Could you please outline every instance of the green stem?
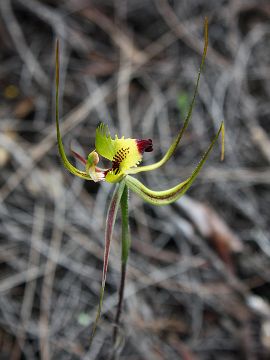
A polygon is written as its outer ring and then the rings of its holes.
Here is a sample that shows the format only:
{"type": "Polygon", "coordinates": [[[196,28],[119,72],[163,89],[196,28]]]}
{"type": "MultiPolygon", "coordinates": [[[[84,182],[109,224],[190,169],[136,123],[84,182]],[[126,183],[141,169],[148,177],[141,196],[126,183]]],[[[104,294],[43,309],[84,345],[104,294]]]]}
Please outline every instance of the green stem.
{"type": "Polygon", "coordinates": [[[126,274],[126,269],[130,246],[130,236],[128,216],[128,199],[129,191],[126,185],[121,198],[121,204],[122,226],[122,250],[121,263],[122,261],[121,268],[121,280],[119,290],[119,297],[115,319],[115,324],[113,332],[113,344],[116,345],[117,338],[118,334],[120,319],[122,308],[124,295],[124,291],[126,274]]]}
{"type": "Polygon", "coordinates": [[[122,310],[123,299],[124,295],[125,280],[126,276],[126,263],[122,263],[121,268],[121,280],[119,290],[119,297],[118,301],[117,310],[114,323],[113,334],[113,344],[116,345],[116,342],[118,334],[119,328],[120,318],[122,310]]]}
{"type": "Polygon", "coordinates": [[[125,186],[121,199],[121,206],[122,226],[122,264],[126,264],[128,259],[130,244],[130,237],[128,211],[128,206],[129,190],[127,186],[125,186]]]}

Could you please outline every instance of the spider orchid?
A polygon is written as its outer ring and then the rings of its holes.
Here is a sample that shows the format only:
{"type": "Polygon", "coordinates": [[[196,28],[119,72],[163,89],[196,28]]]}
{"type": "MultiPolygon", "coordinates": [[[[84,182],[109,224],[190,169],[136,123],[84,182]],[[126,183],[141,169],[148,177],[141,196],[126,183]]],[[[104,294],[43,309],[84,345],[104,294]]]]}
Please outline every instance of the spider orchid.
{"type": "Polygon", "coordinates": [[[114,139],[112,139],[107,125],[101,123],[96,130],[95,150],[90,153],[86,159],[74,151],[72,151],[73,155],[85,166],[85,172],[84,176],[89,176],[89,180],[96,182],[104,180],[111,183],[119,182],[123,177],[129,173],[129,170],[140,164],[144,152],[149,152],[153,151],[152,140],[132,139],[118,138],[117,134],[114,139]],[[111,161],[112,165],[110,168],[104,169],[97,167],[99,160],[99,155],[111,161]]]}
{"type": "Polygon", "coordinates": [[[70,163],[65,153],[60,132],[59,121],[58,101],[59,91],[59,45],[58,40],[56,46],[56,124],[58,148],[63,163],[66,169],[73,174],[85,180],[97,182],[102,181],[106,181],[110,183],[116,183],[116,187],[109,205],[106,222],[105,237],[105,243],[103,267],[102,280],[99,304],[90,342],[92,341],[101,312],[107,272],[110,247],[114,225],[119,206],[121,207],[122,223],[122,273],[119,294],[119,301],[115,321],[115,325],[113,338],[115,343],[122,305],[126,267],[129,252],[130,242],[130,238],[128,222],[128,193],[129,189],[133,191],[145,201],[151,204],[158,205],[166,205],[174,202],[182,196],[192,184],[196,178],[209,155],[219,136],[221,133],[222,141],[221,159],[223,160],[224,154],[224,123],[222,122],[216,134],[196,167],[188,179],[167,190],[159,191],[151,190],[131,175],[137,174],[141,172],[156,170],[166,163],[173,155],[189,123],[198,89],[200,78],[206,55],[208,43],[208,23],[206,18],[204,28],[204,49],[192,99],[186,118],[182,127],[175,139],[161,160],[150,165],[143,166],[139,166],[142,160],[144,152],[151,152],[153,149],[152,139],[143,139],[119,138],[116,134],[114,139],[112,138],[107,125],[101,124],[96,128],[95,150],[91,151],[86,159],[72,150],[73,155],[84,165],[85,169],[84,171],[78,169],[70,163]],[[111,166],[107,168],[98,168],[99,156],[103,157],[111,162],[111,166]]]}

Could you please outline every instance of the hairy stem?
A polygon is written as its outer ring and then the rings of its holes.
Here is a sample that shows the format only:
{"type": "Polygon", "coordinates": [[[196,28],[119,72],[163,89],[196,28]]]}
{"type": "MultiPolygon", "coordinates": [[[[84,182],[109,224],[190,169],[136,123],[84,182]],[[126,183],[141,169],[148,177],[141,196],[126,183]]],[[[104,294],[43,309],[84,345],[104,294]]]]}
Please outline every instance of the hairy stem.
{"type": "Polygon", "coordinates": [[[108,210],[106,222],[105,239],[104,257],[103,264],[102,282],[101,286],[99,303],[95,321],[93,325],[92,332],[90,340],[90,348],[92,343],[93,339],[100,316],[102,307],[104,294],[106,279],[107,272],[109,259],[110,246],[115,222],[118,209],[122,196],[123,192],[126,187],[125,183],[123,181],[117,184],[112,197],[108,210]]]}
{"type": "Polygon", "coordinates": [[[122,227],[122,256],[121,261],[122,259],[122,264],[126,264],[128,259],[129,254],[130,242],[131,242],[130,237],[128,211],[128,206],[129,190],[127,186],[126,184],[122,194],[121,201],[121,207],[122,227]]]}
{"type": "Polygon", "coordinates": [[[119,297],[117,306],[117,310],[115,318],[115,322],[113,330],[113,344],[116,344],[116,342],[118,334],[120,319],[122,308],[124,293],[125,282],[126,274],[126,263],[122,263],[121,266],[121,280],[119,290],[119,297]]]}
{"type": "Polygon", "coordinates": [[[123,301],[125,284],[126,272],[127,262],[129,253],[130,245],[130,235],[128,217],[128,195],[129,189],[125,185],[121,199],[121,204],[122,226],[122,253],[121,262],[122,260],[121,269],[121,280],[119,290],[119,297],[115,319],[115,324],[113,332],[113,344],[116,345],[119,328],[120,318],[122,310],[123,301]]]}

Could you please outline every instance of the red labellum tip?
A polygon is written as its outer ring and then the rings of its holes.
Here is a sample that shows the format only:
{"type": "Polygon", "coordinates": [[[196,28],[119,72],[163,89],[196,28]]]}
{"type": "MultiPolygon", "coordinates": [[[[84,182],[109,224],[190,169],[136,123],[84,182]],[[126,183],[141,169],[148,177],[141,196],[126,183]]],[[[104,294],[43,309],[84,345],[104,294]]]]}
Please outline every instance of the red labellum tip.
{"type": "Polygon", "coordinates": [[[141,139],[137,139],[136,141],[138,149],[138,150],[142,155],[145,152],[152,152],[153,150],[152,139],[146,139],[148,140],[141,139]]]}

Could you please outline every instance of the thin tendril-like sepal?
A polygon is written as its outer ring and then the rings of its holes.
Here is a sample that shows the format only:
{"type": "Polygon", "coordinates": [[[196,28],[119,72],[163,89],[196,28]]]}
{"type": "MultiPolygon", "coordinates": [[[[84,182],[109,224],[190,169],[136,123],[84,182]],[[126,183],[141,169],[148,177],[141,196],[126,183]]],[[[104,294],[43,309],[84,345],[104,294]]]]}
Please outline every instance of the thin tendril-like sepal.
{"type": "Polygon", "coordinates": [[[184,124],[176,138],[164,156],[161,160],[153,164],[148,165],[130,169],[127,174],[134,174],[145,171],[150,171],[158,168],[165,164],[171,157],[174,153],[186,129],[191,118],[194,105],[198,90],[199,83],[205,60],[207,52],[208,44],[208,20],[209,19],[205,18],[204,27],[204,48],[201,62],[197,77],[197,78],[193,95],[192,100],[189,107],[188,113],[184,122],[184,124]]]}
{"type": "Polygon", "coordinates": [[[86,180],[92,180],[90,176],[85,172],[78,169],[71,164],[67,158],[65,152],[61,137],[59,122],[59,67],[60,69],[59,62],[59,42],[57,39],[56,44],[56,60],[55,58],[56,64],[55,62],[56,70],[55,79],[56,83],[55,104],[55,116],[56,122],[57,140],[59,153],[62,160],[63,164],[68,171],[77,176],[86,180]]]}
{"type": "Polygon", "coordinates": [[[148,188],[136,179],[128,175],[125,178],[125,182],[128,187],[137,194],[145,201],[154,205],[166,205],[171,203],[179,199],[189,188],[192,184],[196,178],[209,155],[221,132],[222,142],[221,159],[224,155],[224,123],[222,122],[220,127],[216,135],[212,141],[204,155],[190,177],[183,182],[170,189],[162,191],[154,191],[148,188]]]}
{"type": "Polygon", "coordinates": [[[106,281],[106,277],[107,273],[110,248],[110,247],[114,226],[120,202],[125,187],[125,183],[126,182],[122,181],[117,184],[115,189],[108,209],[106,221],[105,238],[105,243],[104,254],[103,265],[102,282],[101,286],[99,304],[97,312],[96,317],[92,330],[90,341],[90,347],[94,337],[96,329],[101,313],[103,300],[106,281]]]}

